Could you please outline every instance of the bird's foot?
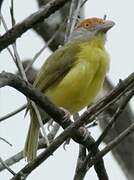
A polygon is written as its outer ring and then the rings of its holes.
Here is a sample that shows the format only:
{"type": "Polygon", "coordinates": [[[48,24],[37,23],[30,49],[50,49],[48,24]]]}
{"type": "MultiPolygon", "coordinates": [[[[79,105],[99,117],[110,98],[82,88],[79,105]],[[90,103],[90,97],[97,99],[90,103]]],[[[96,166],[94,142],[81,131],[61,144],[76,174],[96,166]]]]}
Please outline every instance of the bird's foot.
{"type": "MultiPolygon", "coordinates": [[[[65,115],[64,114],[64,119],[63,123],[65,123],[70,119],[71,115],[71,113],[66,109],[62,107],[59,108],[64,111],[65,115]]],[[[71,138],[69,138],[64,142],[63,147],[63,149],[66,150],[66,146],[69,145],[71,138]]]]}
{"type": "Polygon", "coordinates": [[[66,109],[62,107],[59,108],[64,111],[64,118],[62,119],[64,119],[63,123],[69,120],[67,119],[70,119],[71,115],[71,113],[66,109]]]}
{"type": "Polygon", "coordinates": [[[48,121],[48,125],[47,128],[49,132],[50,130],[50,128],[53,127],[53,122],[54,122],[52,118],[48,121]]]}
{"type": "Polygon", "coordinates": [[[66,146],[69,145],[71,138],[69,138],[64,142],[63,147],[63,149],[66,150],[66,146]]]}

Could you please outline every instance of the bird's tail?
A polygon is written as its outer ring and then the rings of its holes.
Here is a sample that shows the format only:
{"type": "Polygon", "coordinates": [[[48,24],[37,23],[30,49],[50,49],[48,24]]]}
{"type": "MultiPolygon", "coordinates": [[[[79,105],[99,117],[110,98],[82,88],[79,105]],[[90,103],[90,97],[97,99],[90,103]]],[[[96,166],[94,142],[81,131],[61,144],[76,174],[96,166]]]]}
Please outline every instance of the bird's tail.
{"type": "Polygon", "coordinates": [[[30,114],[31,120],[30,125],[27,136],[26,140],[23,155],[24,153],[24,157],[28,160],[26,161],[32,161],[36,156],[38,145],[39,131],[40,127],[38,121],[37,116],[33,108],[31,106],[30,108],[30,114]]]}

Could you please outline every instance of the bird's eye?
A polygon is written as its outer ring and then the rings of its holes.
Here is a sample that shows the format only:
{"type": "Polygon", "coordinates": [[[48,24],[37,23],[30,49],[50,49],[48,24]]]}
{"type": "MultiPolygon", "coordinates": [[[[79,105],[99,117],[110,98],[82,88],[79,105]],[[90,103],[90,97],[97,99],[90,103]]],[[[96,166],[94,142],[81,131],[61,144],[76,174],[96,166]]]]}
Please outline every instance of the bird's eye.
{"type": "Polygon", "coordinates": [[[89,23],[85,23],[85,27],[89,27],[89,23]]]}

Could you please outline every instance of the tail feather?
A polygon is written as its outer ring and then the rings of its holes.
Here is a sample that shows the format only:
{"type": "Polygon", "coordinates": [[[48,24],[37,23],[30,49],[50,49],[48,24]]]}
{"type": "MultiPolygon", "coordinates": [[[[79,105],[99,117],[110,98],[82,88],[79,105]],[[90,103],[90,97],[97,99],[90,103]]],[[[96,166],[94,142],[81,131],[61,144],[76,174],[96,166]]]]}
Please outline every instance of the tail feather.
{"type": "Polygon", "coordinates": [[[31,119],[30,126],[29,128],[27,137],[24,149],[24,156],[27,160],[28,161],[32,161],[36,156],[38,145],[39,131],[40,127],[38,123],[37,117],[35,112],[31,107],[30,110],[30,115],[31,119]]]}

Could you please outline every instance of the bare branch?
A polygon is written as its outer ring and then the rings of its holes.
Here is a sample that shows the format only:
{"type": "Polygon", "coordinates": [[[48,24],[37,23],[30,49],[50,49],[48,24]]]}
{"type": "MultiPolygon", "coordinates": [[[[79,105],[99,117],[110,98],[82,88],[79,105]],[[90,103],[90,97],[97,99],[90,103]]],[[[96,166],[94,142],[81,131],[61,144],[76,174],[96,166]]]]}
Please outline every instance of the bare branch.
{"type": "MultiPolygon", "coordinates": [[[[115,148],[111,152],[121,169],[124,174],[128,180],[133,180],[134,178],[134,170],[133,172],[134,166],[134,151],[131,150],[134,149],[134,133],[132,133],[120,144],[115,148]]],[[[118,119],[114,124],[114,125],[109,132],[103,141],[107,144],[112,140],[115,138],[122,132],[126,129],[133,123],[134,115],[131,107],[130,104],[128,104],[118,118],[118,119]]],[[[122,101],[117,101],[119,102],[116,102],[106,110],[101,113],[97,118],[99,119],[99,124],[103,132],[107,126],[116,110],[119,106],[121,102],[122,101]]],[[[111,82],[107,79],[106,79],[103,90],[100,92],[99,97],[100,98],[104,97],[109,92],[115,87],[110,83],[111,82]]]]}
{"type": "Polygon", "coordinates": [[[60,32],[64,25],[65,21],[64,21],[55,32],[48,41],[49,42],[45,42],[47,43],[38,51],[40,52],[37,52],[33,58],[26,67],[25,70],[26,73],[36,60],[41,54],[50,44],[58,34],[60,32]]]}
{"type": "MultiPolygon", "coordinates": [[[[24,158],[23,155],[23,150],[21,151],[20,152],[16,154],[4,161],[4,163],[8,166],[10,166],[18,162],[22,159],[24,158]]],[[[54,125],[52,129],[48,135],[49,142],[53,142],[54,139],[60,127],[57,123],[55,124],[54,125]]],[[[45,148],[47,147],[46,142],[45,144],[44,138],[40,138],[42,139],[39,139],[39,142],[38,149],[45,148]]],[[[0,167],[0,171],[2,171],[6,168],[5,167],[1,162],[0,167]]]]}
{"type": "MultiPolygon", "coordinates": [[[[16,154],[4,161],[4,162],[8,167],[20,161],[23,157],[23,151],[20,152],[16,154]]],[[[2,162],[0,165],[0,171],[1,171],[5,170],[5,166],[3,166],[2,162]]]]}
{"type": "Polygon", "coordinates": [[[14,15],[14,2],[15,1],[11,0],[11,3],[10,12],[12,25],[13,27],[16,23],[14,15]]]}
{"type": "Polygon", "coordinates": [[[84,0],[81,5],[80,7],[82,8],[84,6],[88,0],[84,0]]]}
{"type": "Polygon", "coordinates": [[[26,95],[33,100],[41,107],[46,110],[47,113],[54,118],[54,120],[60,124],[64,128],[66,128],[64,132],[57,138],[55,140],[46,150],[37,157],[34,161],[30,163],[25,167],[22,170],[15,178],[16,178],[21,175],[19,174],[21,173],[28,174],[34,169],[51,155],[68,137],[68,136],[72,136],[75,141],[81,143],[87,147],[88,148],[87,143],[89,143],[85,137],[84,135],[84,140],[81,135],[81,134],[84,129],[83,128],[81,129],[80,127],[79,131],[76,131],[77,127],[78,129],[82,124],[92,122],[94,118],[106,108],[107,108],[119,98],[127,91],[129,91],[134,88],[134,73],[131,74],[128,78],[121,82],[119,84],[109,95],[89,108],[80,118],[72,124],[71,122],[71,126],[70,121],[69,119],[65,121],[64,120],[64,112],[60,109],[57,108],[41,93],[30,85],[29,85],[24,81],[22,81],[18,78],[9,73],[2,73],[0,76],[1,81],[0,86],[9,85],[16,88],[17,89],[26,95]],[[69,124],[70,126],[68,127],[67,127],[69,124]]]}
{"type": "MultiPolygon", "coordinates": [[[[12,180],[20,180],[21,178],[25,178],[36,168],[45,160],[52,154],[69,136],[67,135],[68,133],[69,128],[65,128],[67,129],[57,137],[54,142],[50,144],[50,145],[47,149],[31,162],[26,165],[23,169],[16,174],[17,175],[13,177],[12,180]]],[[[104,165],[102,160],[100,160],[95,164],[101,164],[101,172],[104,169],[105,170],[104,165]]],[[[85,136],[84,139],[84,140],[88,141],[86,139],[90,140],[90,144],[94,143],[94,141],[92,137],[88,136],[85,140],[85,136]]],[[[104,171],[102,172],[106,173],[106,171],[104,171]]],[[[107,177],[107,173],[105,176],[106,177],[107,177]]],[[[105,179],[103,180],[107,179],[108,178],[103,178],[105,179]]],[[[73,131],[75,130],[74,128],[73,131]]],[[[104,175],[102,176],[104,177],[104,175]]]]}
{"type": "Polygon", "coordinates": [[[0,117],[0,122],[1,122],[11,117],[24,110],[25,108],[26,110],[27,104],[26,104],[22,106],[7,114],[2,117],[0,117]]]}
{"type": "Polygon", "coordinates": [[[125,132],[123,132],[116,138],[112,141],[102,150],[93,158],[91,159],[93,160],[89,161],[88,166],[90,167],[95,164],[98,160],[100,158],[104,156],[105,155],[114,148],[118,145],[120,144],[118,143],[120,143],[129,135],[134,131],[134,122],[132,125],[125,130],[123,131],[125,132]]]}
{"type": "Polygon", "coordinates": [[[4,141],[6,143],[10,146],[12,146],[12,144],[4,138],[0,137],[0,140],[4,141]]]}
{"type": "MultiPolygon", "coordinates": [[[[0,20],[1,20],[5,30],[8,31],[8,28],[5,21],[3,16],[1,12],[0,13],[0,20]]],[[[12,58],[14,62],[15,64],[16,62],[16,60],[10,48],[8,46],[7,49],[12,58]]],[[[0,36],[1,36],[1,35],[0,34],[0,36]]]]}
{"type": "MultiPolygon", "coordinates": [[[[130,92],[126,92],[128,93],[124,95],[121,100],[122,100],[121,103],[118,108],[116,112],[113,116],[113,117],[106,128],[105,129],[104,131],[96,141],[93,145],[92,147],[91,145],[91,152],[95,152],[98,147],[102,141],[104,139],[111,128],[113,124],[117,119],[117,118],[121,113],[126,106],[127,104],[134,94],[134,87],[130,92]]],[[[76,175],[76,177],[83,177],[84,173],[86,173],[86,171],[88,171],[91,166],[88,166],[88,165],[92,158],[93,158],[95,157],[91,157],[91,153],[85,158],[85,162],[84,160],[83,165],[81,162],[80,170],[76,175]]]]}
{"type": "Polygon", "coordinates": [[[74,177],[73,180],[83,180],[87,171],[86,167],[85,170],[84,168],[82,172],[81,169],[81,165],[84,161],[86,157],[86,149],[83,145],[79,145],[79,152],[78,157],[77,164],[74,177]]]}
{"type": "Polygon", "coordinates": [[[132,97],[134,93],[132,90],[130,93],[125,94],[122,98],[122,100],[119,106],[113,116],[109,122],[107,126],[104,130],[102,134],[100,136],[96,141],[95,145],[94,145],[95,147],[94,148],[99,146],[100,144],[106,136],[112,127],[113,125],[116,121],[118,117],[123,111],[129,101],[132,97]]]}
{"type": "MultiPolygon", "coordinates": [[[[54,104],[50,103],[50,102],[47,97],[29,84],[23,80],[16,76],[10,73],[2,72],[4,73],[0,73],[0,87],[6,86],[7,85],[11,86],[15,88],[37,103],[42,109],[45,109],[48,114],[53,118],[59,122],[59,119],[61,119],[60,123],[61,122],[62,122],[64,114],[64,113],[61,109],[57,108],[54,104]]],[[[123,81],[119,83],[119,85],[107,96],[97,103],[98,105],[99,106],[93,105],[91,109],[99,114],[100,112],[101,111],[97,112],[103,107],[103,111],[104,110],[106,105],[108,108],[108,106],[117,100],[117,95],[118,97],[118,98],[122,95],[127,91],[133,88],[134,80],[134,74],[133,72],[130,76],[123,81]]],[[[89,109],[85,115],[83,115],[81,116],[86,118],[86,121],[80,123],[80,127],[83,123],[88,123],[92,122],[93,119],[88,119],[88,114],[90,113],[89,109]]],[[[95,117],[94,115],[93,117],[95,117]]],[[[77,122],[78,124],[78,121],[77,122]]]]}
{"type": "MultiPolygon", "coordinates": [[[[23,79],[28,82],[28,81],[23,65],[21,61],[21,59],[18,52],[16,42],[12,45],[14,53],[14,57],[16,58],[16,66],[17,66],[20,73],[23,79]]],[[[31,105],[35,112],[37,116],[38,122],[40,126],[44,137],[48,145],[49,145],[49,141],[48,141],[44,126],[43,125],[42,119],[41,118],[40,113],[34,102],[31,102],[31,105]]],[[[10,11],[11,15],[12,25],[15,25],[14,10],[13,2],[12,0],[11,5],[12,5],[10,11]]],[[[4,26],[7,31],[7,27],[5,22],[4,26]]],[[[29,102],[29,99],[26,100],[29,102]]]]}
{"type": "Polygon", "coordinates": [[[9,45],[15,42],[18,37],[19,37],[29,29],[33,27],[36,24],[43,21],[46,18],[57,10],[61,7],[67,2],[70,0],[52,0],[43,7],[38,11],[34,13],[27,18],[22,21],[22,22],[17,24],[2,36],[0,38],[0,51],[7,47],[9,45]]]}
{"type": "Polygon", "coordinates": [[[13,176],[17,174],[10,168],[8,166],[2,159],[0,156],[0,162],[4,167],[6,169],[10,172],[13,176]]]}
{"type": "MultiPolygon", "coordinates": [[[[22,77],[25,81],[28,81],[26,76],[25,71],[22,64],[17,48],[16,43],[15,41],[13,45],[12,45],[14,53],[14,57],[16,58],[16,64],[20,73],[22,77]]],[[[43,125],[42,119],[41,118],[40,113],[34,102],[31,102],[31,105],[35,112],[37,116],[38,122],[40,126],[44,137],[46,142],[47,142],[48,146],[49,145],[49,141],[48,141],[44,126],[43,125]]],[[[15,25],[14,11],[13,6],[13,0],[11,4],[12,5],[10,11],[11,15],[12,25],[15,25]]],[[[7,32],[8,29],[6,25],[5,21],[3,21],[3,24],[7,32]]],[[[29,101],[28,98],[27,101],[29,101]]]]}
{"type": "MultiPolygon", "coordinates": [[[[71,1],[67,3],[60,9],[51,16],[46,19],[48,20],[41,22],[43,23],[38,23],[38,24],[34,26],[34,30],[42,37],[45,42],[47,42],[51,37],[60,25],[64,20],[65,19],[67,19],[69,13],[71,1]]],[[[58,47],[59,45],[63,45],[64,43],[65,32],[66,26],[66,22],[65,25],[61,31],[60,31],[56,37],[49,46],[49,48],[53,51],[55,51],[58,47]]],[[[40,7],[44,5],[49,1],[47,0],[36,0],[39,6],[40,7]]],[[[84,8],[81,8],[80,11],[80,16],[83,17],[83,12],[84,8]]],[[[77,0],[76,3],[78,2],[77,0]]]]}
{"type": "Polygon", "coordinates": [[[65,44],[68,40],[70,35],[73,31],[78,17],[80,9],[81,0],[72,0],[71,4],[70,5],[69,17],[68,18],[66,29],[64,42],[65,44]]]}
{"type": "Polygon", "coordinates": [[[0,10],[1,12],[1,8],[3,0],[0,0],[0,10]]]}
{"type": "MultiPolygon", "coordinates": [[[[77,163],[75,171],[75,174],[73,180],[83,180],[87,171],[86,167],[82,172],[81,169],[81,165],[84,161],[86,157],[86,147],[80,144],[79,145],[79,152],[78,156],[77,163]]],[[[73,116],[74,121],[76,121],[79,117],[79,113],[75,113],[73,116]]]]}

